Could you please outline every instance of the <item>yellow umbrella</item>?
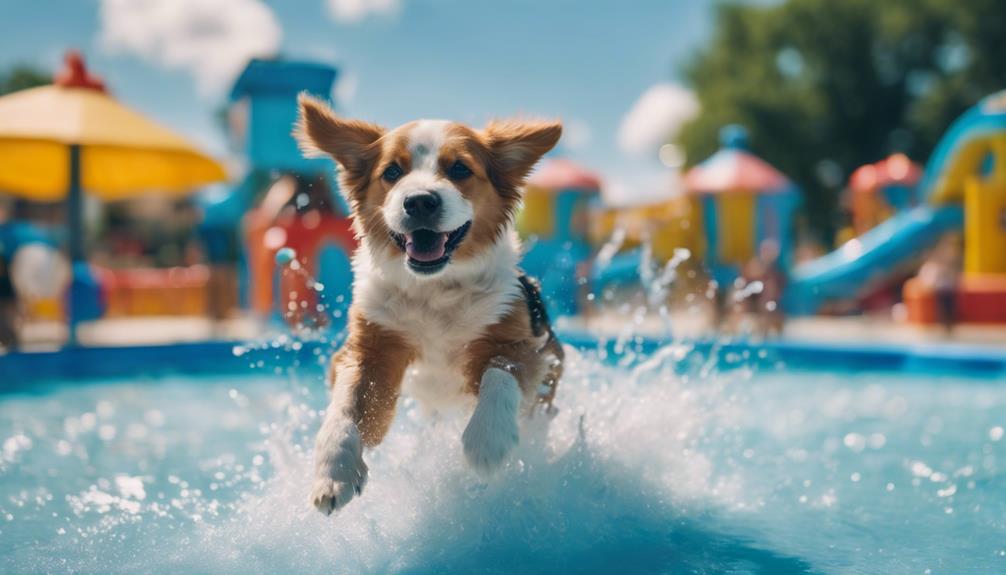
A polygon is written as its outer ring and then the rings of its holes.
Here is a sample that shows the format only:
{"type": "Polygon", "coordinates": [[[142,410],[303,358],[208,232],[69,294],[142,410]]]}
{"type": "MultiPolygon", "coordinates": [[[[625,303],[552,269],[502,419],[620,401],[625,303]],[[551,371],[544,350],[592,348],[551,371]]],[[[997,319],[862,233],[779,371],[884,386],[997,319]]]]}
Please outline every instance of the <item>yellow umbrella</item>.
{"type": "Polygon", "coordinates": [[[188,192],[197,186],[225,179],[224,168],[180,136],[121,104],[106,93],[99,81],[87,75],[79,56],[72,54],[66,58],[71,71],[52,85],[17,92],[0,98],[0,190],[36,201],[54,201],[66,198],[71,185],[70,155],[72,146],[80,146],[80,184],[83,189],[103,199],[116,200],[155,190],[159,192],[188,192]]]}
{"type": "MultiPolygon", "coordinates": [[[[154,191],[164,193],[187,193],[197,186],[223,180],[227,177],[221,165],[181,137],[123,105],[107,94],[101,80],[88,75],[80,54],[71,51],[66,57],[66,70],[59,75],[53,85],[20,91],[0,98],[0,191],[37,201],[68,200],[69,245],[71,258],[75,263],[83,259],[81,189],[107,200],[121,199],[154,191]]],[[[71,326],[75,323],[71,309],[71,326]]]]}

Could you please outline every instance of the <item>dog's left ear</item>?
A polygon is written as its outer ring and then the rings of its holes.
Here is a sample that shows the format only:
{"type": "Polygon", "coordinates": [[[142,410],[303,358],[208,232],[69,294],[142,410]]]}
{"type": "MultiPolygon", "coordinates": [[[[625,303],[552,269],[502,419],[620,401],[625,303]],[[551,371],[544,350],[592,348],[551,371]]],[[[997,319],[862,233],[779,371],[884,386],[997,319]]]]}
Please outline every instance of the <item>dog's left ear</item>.
{"type": "Polygon", "coordinates": [[[562,124],[558,121],[528,121],[509,120],[491,122],[483,131],[491,157],[491,170],[501,188],[514,190],[523,185],[525,179],[539,159],[556,145],[562,135],[562,124]]]}

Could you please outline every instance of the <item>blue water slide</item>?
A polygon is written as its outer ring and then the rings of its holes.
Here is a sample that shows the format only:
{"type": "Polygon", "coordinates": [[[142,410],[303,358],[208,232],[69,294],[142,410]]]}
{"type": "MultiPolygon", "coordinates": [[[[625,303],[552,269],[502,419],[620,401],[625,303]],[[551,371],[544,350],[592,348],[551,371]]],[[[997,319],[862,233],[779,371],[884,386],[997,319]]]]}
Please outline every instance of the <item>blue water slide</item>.
{"type": "Polygon", "coordinates": [[[863,290],[875,285],[902,267],[905,262],[913,261],[934,245],[943,232],[960,229],[963,225],[963,211],[960,205],[934,206],[924,205],[894,216],[863,235],[846,243],[835,251],[793,269],[786,295],[786,308],[795,313],[814,313],[824,301],[831,299],[847,299],[863,295],[863,290]]]}

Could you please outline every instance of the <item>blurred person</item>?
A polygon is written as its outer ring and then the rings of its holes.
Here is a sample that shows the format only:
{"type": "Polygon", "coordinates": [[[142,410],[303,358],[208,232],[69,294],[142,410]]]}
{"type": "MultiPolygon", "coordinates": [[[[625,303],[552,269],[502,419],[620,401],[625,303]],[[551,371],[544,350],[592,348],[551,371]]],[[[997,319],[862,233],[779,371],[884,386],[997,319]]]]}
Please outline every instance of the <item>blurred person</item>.
{"type": "Polygon", "coordinates": [[[728,303],[730,288],[729,286],[723,286],[714,279],[710,279],[706,294],[712,305],[712,326],[715,331],[719,332],[723,330],[728,317],[728,303]]]}
{"type": "Polygon", "coordinates": [[[957,312],[956,299],[962,267],[962,239],[958,233],[948,233],[943,236],[924,262],[918,274],[918,278],[922,285],[932,290],[935,295],[936,313],[937,319],[944,328],[947,334],[951,333],[957,320],[957,312]]]}
{"type": "Polygon", "coordinates": [[[785,275],[779,264],[779,244],[773,240],[765,240],[759,246],[757,255],[743,267],[742,274],[745,284],[749,286],[755,282],[761,282],[761,289],[752,291],[745,300],[745,311],[754,318],[757,331],[763,336],[782,334],[785,319],[781,304],[781,300],[785,285],[785,275]]]}
{"type": "MultiPolygon", "coordinates": [[[[19,342],[17,324],[19,307],[11,276],[11,262],[13,258],[13,246],[3,240],[3,234],[0,234],[0,347],[9,350],[17,349],[19,342]]],[[[0,227],[5,226],[7,217],[5,208],[0,205],[0,227]]]]}
{"type": "Polygon", "coordinates": [[[237,232],[233,227],[225,224],[219,225],[205,220],[198,225],[197,230],[204,258],[209,268],[209,273],[206,286],[207,294],[207,311],[211,319],[219,323],[229,318],[231,312],[237,305],[239,287],[238,282],[238,268],[240,256],[240,250],[237,232]]]}

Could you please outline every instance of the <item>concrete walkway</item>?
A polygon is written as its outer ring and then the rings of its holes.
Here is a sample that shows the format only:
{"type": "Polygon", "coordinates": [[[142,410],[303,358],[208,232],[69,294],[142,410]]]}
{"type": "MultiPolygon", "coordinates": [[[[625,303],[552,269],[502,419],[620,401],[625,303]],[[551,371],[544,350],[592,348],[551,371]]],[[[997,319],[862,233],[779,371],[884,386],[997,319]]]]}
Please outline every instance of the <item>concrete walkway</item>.
{"type": "MultiPolygon", "coordinates": [[[[836,317],[795,317],[787,323],[783,339],[811,343],[841,342],[846,343],[962,343],[1006,349],[1006,325],[961,325],[949,335],[939,328],[902,324],[887,318],[870,316],[836,317]]],[[[243,316],[217,324],[203,317],[137,317],[106,319],[82,324],[79,329],[79,342],[89,346],[116,346],[143,345],[210,340],[246,340],[264,337],[270,328],[252,316],[243,316]]],[[[676,337],[701,337],[711,333],[705,314],[688,312],[672,313],[666,321],[652,314],[637,319],[630,315],[609,311],[587,318],[561,318],[556,325],[568,329],[585,330],[599,335],[616,336],[627,332],[656,337],[672,334],[676,337]]],[[[56,322],[40,322],[26,325],[22,327],[23,350],[49,350],[59,348],[66,340],[66,327],[56,322]]]]}
{"type": "MultiPolygon", "coordinates": [[[[877,316],[856,316],[840,317],[810,316],[791,318],[787,322],[782,339],[808,343],[861,343],[938,344],[947,343],[977,345],[1006,350],[1006,325],[959,325],[949,335],[940,327],[912,325],[877,316]]],[[[586,330],[601,335],[616,336],[627,331],[650,336],[672,335],[687,338],[708,336],[712,331],[705,314],[684,312],[670,314],[669,318],[662,319],[652,314],[639,319],[630,314],[606,312],[587,318],[563,318],[559,324],[570,329],[586,330]]],[[[744,332],[743,322],[739,329],[744,332]]]]}

